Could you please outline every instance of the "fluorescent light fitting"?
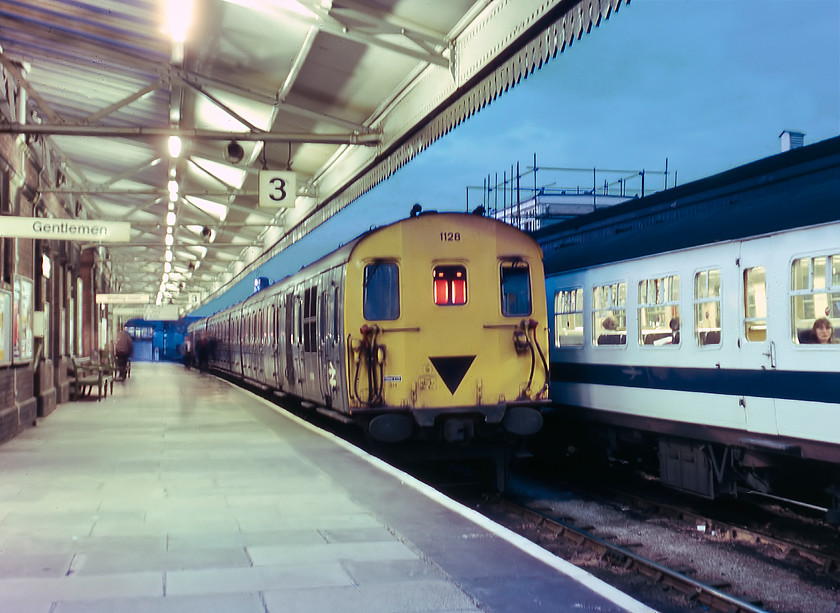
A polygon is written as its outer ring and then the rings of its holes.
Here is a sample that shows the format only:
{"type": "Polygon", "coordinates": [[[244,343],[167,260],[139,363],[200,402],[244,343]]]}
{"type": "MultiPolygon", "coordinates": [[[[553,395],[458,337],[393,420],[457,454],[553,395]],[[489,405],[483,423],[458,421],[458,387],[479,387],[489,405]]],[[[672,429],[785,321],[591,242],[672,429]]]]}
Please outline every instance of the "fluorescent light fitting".
{"type": "Polygon", "coordinates": [[[167,5],[167,23],[170,34],[174,43],[184,43],[189,29],[193,5],[192,0],[168,0],[167,5]]]}
{"type": "Polygon", "coordinates": [[[182,143],[180,137],[172,135],[168,139],[168,147],[169,155],[174,158],[178,158],[180,156],[182,148],[182,143]]]}

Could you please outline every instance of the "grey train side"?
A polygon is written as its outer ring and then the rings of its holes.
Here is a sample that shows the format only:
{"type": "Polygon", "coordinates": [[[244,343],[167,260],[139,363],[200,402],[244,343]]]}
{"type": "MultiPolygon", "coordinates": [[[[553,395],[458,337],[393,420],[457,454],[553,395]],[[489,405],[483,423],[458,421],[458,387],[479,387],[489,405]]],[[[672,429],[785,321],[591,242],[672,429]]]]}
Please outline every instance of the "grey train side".
{"type": "Polygon", "coordinates": [[[329,399],[328,406],[346,407],[349,403],[343,385],[327,388],[324,377],[299,377],[296,373],[327,373],[327,363],[332,363],[337,380],[344,381],[346,376],[344,360],[343,322],[336,310],[343,300],[345,266],[355,240],[295,275],[270,286],[243,303],[195,323],[191,328],[197,355],[201,355],[203,342],[208,367],[262,389],[275,389],[302,398],[329,399]],[[304,284],[308,288],[315,288],[318,296],[322,297],[320,309],[324,343],[322,351],[314,352],[295,351],[292,343],[296,301],[304,298],[299,290],[304,284]]]}
{"type": "Polygon", "coordinates": [[[545,430],[556,449],[574,443],[628,460],[649,459],[666,486],[710,498],[750,491],[805,501],[826,509],[830,522],[840,522],[840,258],[840,139],[836,138],[759,161],[704,180],[542,230],[535,235],[544,249],[550,324],[551,398],[556,409],[545,430]],[[833,341],[816,345],[815,327],[833,328],[833,341]]]}

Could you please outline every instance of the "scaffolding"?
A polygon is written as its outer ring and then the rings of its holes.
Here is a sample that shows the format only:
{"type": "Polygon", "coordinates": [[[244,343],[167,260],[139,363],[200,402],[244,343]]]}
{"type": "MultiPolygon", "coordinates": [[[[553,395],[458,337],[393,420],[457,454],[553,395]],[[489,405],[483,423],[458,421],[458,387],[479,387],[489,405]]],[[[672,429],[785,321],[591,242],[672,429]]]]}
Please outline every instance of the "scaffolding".
{"type": "Polygon", "coordinates": [[[481,186],[467,186],[466,191],[466,208],[468,212],[481,207],[487,215],[501,220],[525,231],[535,231],[546,225],[567,219],[636,198],[644,197],[646,193],[660,191],[645,184],[653,178],[663,179],[663,189],[676,187],[676,172],[670,185],[667,157],[664,171],[552,167],[539,167],[534,153],[533,164],[522,169],[519,162],[500,174],[488,175],[481,186]]]}

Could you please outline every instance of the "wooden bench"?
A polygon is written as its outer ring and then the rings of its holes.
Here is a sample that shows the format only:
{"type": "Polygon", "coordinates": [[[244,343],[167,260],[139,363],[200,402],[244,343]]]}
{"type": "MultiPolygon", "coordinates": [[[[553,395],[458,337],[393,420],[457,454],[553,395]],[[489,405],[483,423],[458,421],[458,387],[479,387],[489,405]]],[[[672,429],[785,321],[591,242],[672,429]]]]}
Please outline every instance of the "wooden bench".
{"type": "Polygon", "coordinates": [[[68,373],[72,376],[71,385],[71,399],[76,400],[91,394],[96,390],[98,401],[108,394],[109,390],[113,392],[113,375],[108,366],[93,363],[89,357],[83,358],[71,357],[71,366],[68,373]]]}

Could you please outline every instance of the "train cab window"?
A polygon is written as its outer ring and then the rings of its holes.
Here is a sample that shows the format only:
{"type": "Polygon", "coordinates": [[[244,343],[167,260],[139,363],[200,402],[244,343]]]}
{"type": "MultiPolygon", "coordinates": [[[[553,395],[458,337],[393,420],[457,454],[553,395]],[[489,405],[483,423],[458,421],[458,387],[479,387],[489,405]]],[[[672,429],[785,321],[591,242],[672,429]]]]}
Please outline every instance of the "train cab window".
{"type": "Polygon", "coordinates": [[[400,314],[399,271],[397,264],[389,262],[378,261],[365,266],[364,275],[363,308],[364,318],[370,321],[381,320],[397,320],[400,314]]]}
{"type": "Polygon", "coordinates": [[[744,303],[745,307],[744,332],[745,339],[749,342],[764,342],[767,337],[767,309],[766,286],[766,272],[764,267],[755,267],[744,270],[744,303]]]}
{"type": "Polygon", "coordinates": [[[518,317],[530,315],[532,311],[531,300],[530,273],[528,262],[521,260],[501,262],[501,299],[502,315],[512,317],[518,317]]]}
{"type": "Polygon", "coordinates": [[[467,299],[467,291],[466,268],[463,266],[438,266],[434,268],[433,275],[433,293],[434,303],[439,306],[462,305],[466,303],[467,299]]]}
{"type": "Polygon", "coordinates": [[[721,341],[721,282],[720,269],[710,269],[696,272],[694,282],[694,322],[695,336],[698,346],[720,345],[721,341]]]}
{"type": "Polygon", "coordinates": [[[679,308],[680,292],[680,280],[678,275],[669,275],[640,281],[638,287],[638,345],[659,346],[680,345],[680,312],[679,308]]]}
{"type": "Polygon", "coordinates": [[[792,262],[790,291],[792,324],[791,329],[792,341],[797,344],[819,344],[827,338],[829,343],[838,347],[838,325],[840,325],[840,253],[796,259],[792,262]],[[831,330],[831,336],[826,336],[825,332],[819,337],[817,327],[831,330]]]}
{"type": "Polygon", "coordinates": [[[556,347],[580,347],[584,345],[583,314],[583,288],[573,288],[556,291],[554,302],[554,341],[556,347]]]}
{"type": "Polygon", "coordinates": [[[618,345],[626,345],[626,282],[618,282],[611,284],[593,287],[592,302],[592,318],[593,344],[597,346],[618,345]]]}

